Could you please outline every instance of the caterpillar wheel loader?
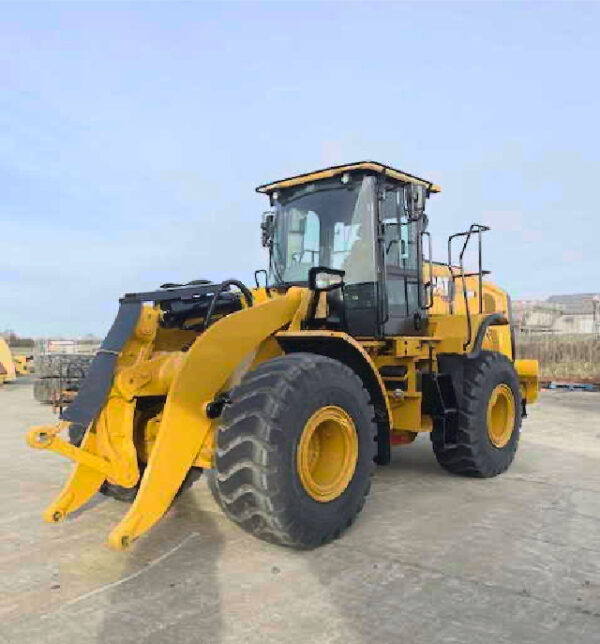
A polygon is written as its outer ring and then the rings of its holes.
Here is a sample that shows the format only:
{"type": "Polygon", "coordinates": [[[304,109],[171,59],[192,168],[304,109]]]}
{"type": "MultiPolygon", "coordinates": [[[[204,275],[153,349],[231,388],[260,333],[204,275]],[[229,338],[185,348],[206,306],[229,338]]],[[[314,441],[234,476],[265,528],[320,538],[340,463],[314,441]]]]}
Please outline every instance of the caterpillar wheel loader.
{"type": "Polygon", "coordinates": [[[161,518],[179,493],[207,469],[211,491],[226,515],[251,534],[270,542],[298,548],[313,548],[338,537],[356,519],[368,495],[374,466],[389,464],[393,447],[409,445],[421,433],[429,434],[436,459],[449,473],[488,478],[506,471],[515,456],[525,407],[539,395],[537,362],[515,359],[509,296],[490,281],[482,267],[481,238],[487,227],[477,224],[449,238],[447,262],[433,263],[425,204],[440,188],[431,182],[375,162],[358,162],[285,179],[256,188],[269,198],[271,210],[262,217],[262,241],[270,256],[269,270],[257,270],[253,289],[232,278],[218,284],[199,279],[184,285],[168,283],[154,291],[124,294],[118,313],[74,401],[63,411],[58,425],[32,427],[26,438],[31,447],[56,452],[74,461],[74,468],[62,491],[44,512],[46,521],[60,522],[100,491],[132,504],[107,539],[113,547],[123,550],[161,518]],[[477,244],[478,269],[465,270],[465,252],[470,244],[477,244]]]}

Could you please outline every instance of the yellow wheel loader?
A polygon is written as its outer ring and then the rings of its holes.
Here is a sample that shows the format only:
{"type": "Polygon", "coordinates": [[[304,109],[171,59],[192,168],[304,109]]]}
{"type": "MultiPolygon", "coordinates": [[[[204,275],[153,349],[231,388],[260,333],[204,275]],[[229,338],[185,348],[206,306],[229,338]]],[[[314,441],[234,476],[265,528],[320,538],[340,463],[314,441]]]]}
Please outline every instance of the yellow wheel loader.
{"type": "Polygon", "coordinates": [[[179,493],[207,469],[211,491],[226,515],[251,534],[267,541],[298,548],[311,548],[331,541],[352,524],[366,501],[375,464],[389,464],[393,447],[408,445],[422,432],[430,435],[436,459],[450,473],[489,478],[505,471],[514,459],[525,409],[539,395],[537,362],[515,360],[509,295],[489,281],[481,260],[481,239],[487,227],[475,224],[450,238],[448,261],[433,263],[425,202],[441,189],[429,181],[375,162],[358,162],[285,179],[256,188],[269,198],[271,210],[262,219],[262,240],[270,255],[269,270],[257,270],[253,289],[232,278],[217,285],[201,279],[184,285],[166,283],[156,291],[126,294],[120,301],[119,312],[74,401],[63,411],[59,425],[32,428],[26,438],[31,447],[58,452],[76,463],[61,493],[44,512],[47,521],[59,522],[101,492],[132,503],[109,537],[109,544],[123,550],[159,520],[179,493]],[[477,244],[478,267],[470,272],[464,268],[467,247],[477,244]]]}
{"type": "Polygon", "coordinates": [[[0,384],[7,382],[11,382],[15,380],[17,376],[15,365],[11,351],[7,343],[4,338],[0,337],[0,384]]]}
{"type": "Polygon", "coordinates": [[[13,359],[17,376],[25,376],[29,375],[33,373],[33,361],[34,359],[32,355],[14,355],[13,359]]]}

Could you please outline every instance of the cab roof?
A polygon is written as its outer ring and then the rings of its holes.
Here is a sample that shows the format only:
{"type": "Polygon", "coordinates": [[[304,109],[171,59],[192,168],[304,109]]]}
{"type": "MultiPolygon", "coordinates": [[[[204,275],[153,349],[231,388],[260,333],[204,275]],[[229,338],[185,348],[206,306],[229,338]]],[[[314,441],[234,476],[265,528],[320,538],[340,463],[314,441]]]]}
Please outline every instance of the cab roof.
{"type": "Polygon", "coordinates": [[[383,164],[372,161],[362,161],[343,165],[334,166],[320,170],[289,177],[275,182],[262,185],[257,187],[256,191],[260,193],[269,194],[276,190],[283,189],[337,176],[346,172],[357,171],[368,171],[380,174],[403,183],[412,183],[426,186],[430,192],[436,193],[442,191],[440,186],[421,178],[383,164]]]}

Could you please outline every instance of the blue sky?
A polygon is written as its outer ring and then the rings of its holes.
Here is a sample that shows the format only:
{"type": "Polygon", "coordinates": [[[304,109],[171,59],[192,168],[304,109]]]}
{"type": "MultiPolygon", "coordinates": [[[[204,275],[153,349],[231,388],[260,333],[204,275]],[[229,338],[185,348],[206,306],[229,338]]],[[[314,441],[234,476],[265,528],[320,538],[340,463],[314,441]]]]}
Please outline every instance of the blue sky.
{"type": "Polygon", "coordinates": [[[600,172],[599,92],[600,4],[554,3],[224,3],[1,4],[0,14],[0,293],[0,329],[12,328],[22,335],[106,333],[123,292],[153,288],[166,281],[235,277],[250,281],[254,269],[267,264],[257,226],[267,202],[253,191],[259,183],[332,164],[369,158],[393,165],[440,183],[444,191],[431,199],[428,211],[438,256],[443,258],[447,236],[475,221],[491,225],[483,252],[496,281],[516,298],[542,297],[553,293],[600,290],[598,179],[600,172]]]}

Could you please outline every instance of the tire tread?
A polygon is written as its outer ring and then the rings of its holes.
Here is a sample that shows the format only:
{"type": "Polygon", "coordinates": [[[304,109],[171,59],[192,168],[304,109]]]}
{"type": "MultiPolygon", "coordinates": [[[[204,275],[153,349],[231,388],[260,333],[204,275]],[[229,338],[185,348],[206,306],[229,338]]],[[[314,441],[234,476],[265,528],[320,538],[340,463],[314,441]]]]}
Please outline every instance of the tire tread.
{"type": "MultiPolygon", "coordinates": [[[[351,525],[362,508],[371,484],[367,485],[351,516],[343,521],[343,525],[324,532],[319,532],[290,519],[286,502],[279,481],[289,474],[281,471],[277,447],[285,437],[284,431],[289,395],[306,386],[307,375],[312,381],[330,383],[333,377],[354,382],[371,419],[373,439],[372,463],[375,454],[375,412],[362,382],[350,368],[337,361],[315,354],[295,353],[267,361],[245,376],[241,384],[231,392],[232,404],[226,406],[222,415],[222,423],[218,433],[216,456],[216,469],[209,473],[209,487],[215,499],[227,516],[249,533],[268,542],[299,548],[309,548],[326,543],[338,537],[342,530],[351,525]]],[[[369,471],[369,480],[374,468],[374,462],[369,471]]]]}
{"type": "Polygon", "coordinates": [[[504,355],[496,352],[482,351],[480,356],[465,367],[464,387],[462,400],[459,406],[457,440],[456,444],[446,445],[440,432],[432,431],[431,438],[436,459],[442,467],[452,473],[465,476],[485,478],[497,476],[508,469],[516,452],[521,421],[521,403],[517,377],[512,362],[504,355]],[[515,401],[517,418],[516,434],[506,446],[498,450],[498,458],[490,459],[488,447],[484,441],[488,440],[486,431],[482,431],[479,417],[481,413],[482,395],[489,378],[497,371],[508,367],[514,374],[514,380],[517,384],[516,389],[517,396],[515,401]]]}

